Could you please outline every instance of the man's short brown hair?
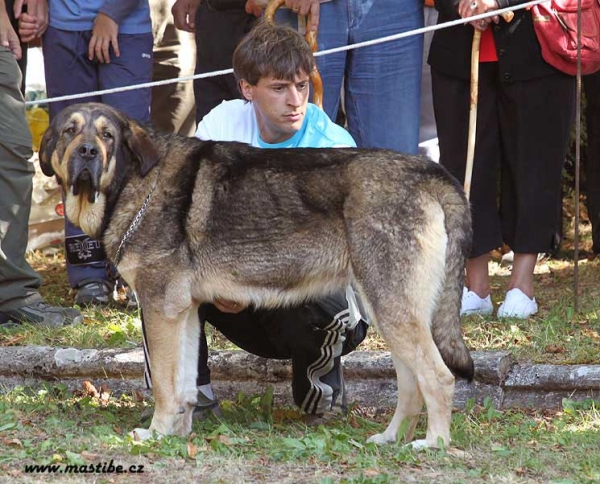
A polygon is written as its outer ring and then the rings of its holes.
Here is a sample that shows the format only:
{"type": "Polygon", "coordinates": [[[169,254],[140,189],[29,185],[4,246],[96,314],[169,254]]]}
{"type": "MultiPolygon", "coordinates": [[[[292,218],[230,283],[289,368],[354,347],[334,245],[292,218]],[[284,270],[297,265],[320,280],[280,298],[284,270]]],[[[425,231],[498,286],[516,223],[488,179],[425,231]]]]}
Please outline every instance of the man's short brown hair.
{"type": "Polygon", "coordinates": [[[273,25],[262,20],[243,38],[235,50],[233,56],[233,64],[234,74],[238,83],[243,79],[251,85],[255,86],[261,78],[269,77],[293,81],[297,75],[301,73],[309,75],[315,67],[315,61],[310,47],[304,38],[295,30],[287,26],[273,25]]]}

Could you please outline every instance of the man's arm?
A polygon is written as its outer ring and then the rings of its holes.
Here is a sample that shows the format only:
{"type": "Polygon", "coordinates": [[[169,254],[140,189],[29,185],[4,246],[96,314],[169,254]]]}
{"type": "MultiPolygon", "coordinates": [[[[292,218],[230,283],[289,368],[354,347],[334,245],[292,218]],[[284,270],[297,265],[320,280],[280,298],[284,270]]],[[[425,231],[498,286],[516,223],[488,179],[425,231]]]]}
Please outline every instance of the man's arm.
{"type": "Polygon", "coordinates": [[[0,0],[0,45],[10,50],[16,59],[20,59],[22,55],[19,39],[11,24],[6,8],[5,0],[0,0]]]}

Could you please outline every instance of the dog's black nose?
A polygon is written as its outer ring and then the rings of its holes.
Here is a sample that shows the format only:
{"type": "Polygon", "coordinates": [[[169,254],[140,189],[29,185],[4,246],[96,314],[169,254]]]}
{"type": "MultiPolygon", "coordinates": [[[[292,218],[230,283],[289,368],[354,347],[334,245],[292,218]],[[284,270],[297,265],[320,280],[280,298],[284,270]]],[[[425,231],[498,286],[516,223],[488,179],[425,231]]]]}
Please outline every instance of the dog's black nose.
{"type": "Polygon", "coordinates": [[[87,143],[85,144],[81,144],[77,149],[79,155],[84,158],[91,159],[95,158],[98,154],[98,150],[96,146],[92,144],[87,143]]]}

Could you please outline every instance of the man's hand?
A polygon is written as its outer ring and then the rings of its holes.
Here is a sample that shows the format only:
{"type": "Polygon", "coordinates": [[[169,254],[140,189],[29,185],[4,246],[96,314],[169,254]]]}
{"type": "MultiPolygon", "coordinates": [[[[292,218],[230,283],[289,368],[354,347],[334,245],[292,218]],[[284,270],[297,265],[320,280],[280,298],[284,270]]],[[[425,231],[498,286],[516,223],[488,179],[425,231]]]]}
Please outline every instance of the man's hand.
{"type": "Polygon", "coordinates": [[[310,14],[310,21],[306,28],[310,31],[317,31],[319,22],[320,10],[320,4],[319,0],[286,0],[285,2],[286,6],[290,8],[294,12],[299,15],[306,15],[310,14]]]}
{"type": "Polygon", "coordinates": [[[196,12],[200,5],[201,0],[177,0],[174,4],[171,10],[174,19],[174,23],[177,29],[189,32],[195,32],[195,18],[196,12]]]}
{"type": "MultiPolygon", "coordinates": [[[[310,22],[307,26],[307,29],[311,31],[317,31],[319,22],[320,10],[320,4],[319,0],[286,0],[285,5],[298,15],[306,15],[310,14],[310,22]]],[[[247,0],[245,8],[247,13],[260,17],[265,7],[268,2],[264,0],[247,0]]]]}
{"type": "Polygon", "coordinates": [[[48,27],[48,7],[47,0],[16,0],[13,7],[14,16],[19,20],[19,34],[22,42],[29,42],[42,36],[48,27]],[[23,12],[23,5],[27,3],[27,12],[23,12]]]}
{"type": "MultiPolygon", "coordinates": [[[[460,0],[458,7],[458,12],[461,17],[464,18],[489,12],[498,9],[498,5],[496,0],[460,0]]],[[[488,25],[493,21],[496,25],[499,21],[499,16],[495,16],[471,22],[469,23],[476,29],[482,31],[487,29],[488,25]]]]}
{"type": "Polygon", "coordinates": [[[0,4],[0,45],[9,49],[17,60],[21,58],[22,54],[20,43],[18,37],[11,24],[6,11],[3,0],[0,4]]]}
{"type": "Polygon", "coordinates": [[[242,304],[227,300],[220,299],[216,299],[213,303],[218,310],[222,312],[227,313],[236,314],[244,310],[246,306],[242,304]]]}
{"type": "Polygon", "coordinates": [[[112,46],[116,57],[120,57],[120,52],[118,42],[118,24],[108,16],[100,12],[95,18],[92,31],[92,35],[88,47],[88,57],[91,62],[95,58],[102,63],[110,63],[110,47],[112,46]]]}
{"type": "Polygon", "coordinates": [[[264,0],[247,0],[245,7],[245,11],[249,14],[253,15],[256,17],[260,17],[262,14],[265,7],[268,2],[264,0]]]}

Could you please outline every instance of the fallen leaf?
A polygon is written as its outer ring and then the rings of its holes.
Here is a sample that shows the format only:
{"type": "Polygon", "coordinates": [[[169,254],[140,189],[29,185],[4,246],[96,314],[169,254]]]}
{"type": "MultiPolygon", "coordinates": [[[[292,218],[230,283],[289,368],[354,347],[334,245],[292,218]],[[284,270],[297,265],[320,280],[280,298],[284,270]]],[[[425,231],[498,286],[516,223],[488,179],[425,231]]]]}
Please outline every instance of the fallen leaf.
{"type": "Polygon", "coordinates": [[[99,394],[98,390],[96,388],[90,381],[86,380],[82,383],[84,394],[95,398],[98,398],[99,394]]]}
{"type": "Polygon", "coordinates": [[[582,334],[595,340],[596,340],[600,339],[600,335],[595,331],[590,329],[584,329],[582,332],[582,334]]]}
{"type": "Polygon", "coordinates": [[[548,345],[544,349],[546,353],[557,354],[562,354],[566,353],[566,348],[562,346],[554,345],[548,345]]]}
{"type": "Polygon", "coordinates": [[[215,440],[225,445],[231,445],[231,441],[228,436],[224,435],[220,435],[216,436],[212,436],[206,437],[206,440],[210,442],[211,441],[215,440]]]}
{"type": "Polygon", "coordinates": [[[463,450],[457,448],[451,447],[447,449],[447,453],[455,457],[463,459],[466,457],[466,452],[463,450]]]}
{"type": "Polygon", "coordinates": [[[21,341],[27,337],[27,335],[25,334],[21,334],[9,337],[8,337],[2,342],[2,346],[15,346],[20,345],[21,341]]]}
{"type": "Polygon", "coordinates": [[[7,439],[3,440],[4,445],[7,446],[12,446],[22,448],[23,446],[22,442],[19,439],[15,438],[13,439],[7,439]]]}
{"type": "Polygon", "coordinates": [[[361,427],[361,426],[357,421],[355,416],[353,415],[351,415],[348,420],[351,427],[355,428],[356,429],[361,427]]]}
{"type": "Polygon", "coordinates": [[[195,458],[198,453],[198,446],[197,446],[191,442],[188,442],[187,447],[188,456],[193,459],[195,458]]]}
{"type": "Polygon", "coordinates": [[[101,457],[100,454],[97,454],[86,451],[82,451],[80,454],[82,458],[86,459],[87,460],[96,460],[101,457]]]}
{"type": "Polygon", "coordinates": [[[222,443],[226,445],[231,445],[231,441],[228,436],[224,435],[219,435],[218,438],[218,440],[222,443]]]}

